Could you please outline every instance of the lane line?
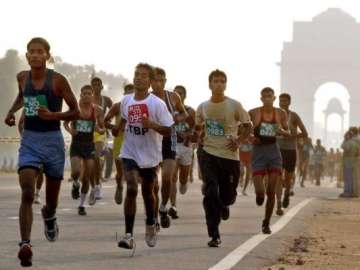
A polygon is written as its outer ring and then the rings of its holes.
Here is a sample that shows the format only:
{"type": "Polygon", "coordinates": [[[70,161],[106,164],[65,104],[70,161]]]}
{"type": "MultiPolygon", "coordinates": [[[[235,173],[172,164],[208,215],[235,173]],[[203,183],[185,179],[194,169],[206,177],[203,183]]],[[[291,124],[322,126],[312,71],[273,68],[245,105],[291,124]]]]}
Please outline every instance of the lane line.
{"type": "Polygon", "coordinates": [[[272,233],[271,235],[267,235],[260,233],[255,235],[242,244],[234,250],[221,260],[215,265],[208,269],[210,270],[228,270],[235,266],[238,262],[242,260],[245,256],[257,246],[269,237],[277,233],[288,224],[297,213],[309,203],[314,199],[310,198],[304,200],[293,207],[281,218],[273,225],[271,227],[272,233]]]}

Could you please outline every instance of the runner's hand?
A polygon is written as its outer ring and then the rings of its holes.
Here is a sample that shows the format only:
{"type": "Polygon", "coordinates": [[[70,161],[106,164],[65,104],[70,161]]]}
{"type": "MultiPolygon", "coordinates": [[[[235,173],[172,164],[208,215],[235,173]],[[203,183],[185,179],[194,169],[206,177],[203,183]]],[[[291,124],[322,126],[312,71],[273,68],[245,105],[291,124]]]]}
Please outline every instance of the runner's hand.
{"type": "Polygon", "coordinates": [[[230,137],[232,138],[228,138],[226,144],[225,144],[227,149],[233,152],[236,152],[239,147],[239,144],[237,140],[235,139],[237,138],[230,137]]]}
{"type": "Polygon", "coordinates": [[[39,107],[37,113],[38,111],[38,115],[41,119],[46,120],[54,120],[54,113],[50,111],[45,107],[39,107]]]}
{"type": "Polygon", "coordinates": [[[6,115],[5,121],[4,121],[6,125],[10,126],[10,127],[15,125],[16,123],[15,118],[15,114],[10,112],[8,112],[7,117],[6,115]]]}
{"type": "Polygon", "coordinates": [[[142,120],[142,124],[144,128],[152,129],[157,125],[154,122],[150,121],[146,115],[143,115],[142,120]]]}

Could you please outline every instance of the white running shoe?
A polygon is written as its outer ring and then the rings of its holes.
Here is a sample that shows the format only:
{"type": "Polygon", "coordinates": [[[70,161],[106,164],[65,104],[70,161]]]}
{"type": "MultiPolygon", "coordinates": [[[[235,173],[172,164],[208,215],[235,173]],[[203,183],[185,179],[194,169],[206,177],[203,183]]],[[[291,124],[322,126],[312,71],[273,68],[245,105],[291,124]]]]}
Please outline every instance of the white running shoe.
{"type": "Polygon", "coordinates": [[[134,249],[135,245],[135,242],[133,237],[130,233],[126,233],[120,240],[118,243],[118,247],[120,248],[129,249],[134,249]]]}
{"type": "Polygon", "coordinates": [[[89,202],[88,200],[89,205],[95,205],[96,202],[95,189],[91,189],[91,191],[89,197],[89,202]]]}
{"type": "Polygon", "coordinates": [[[40,195],[37,193],[35,193],[34,203],[37,204],[41,204],[41,202],[40,195]]]}
{"type": "Polygon", "coordinates": [[[153,225],[146,225],[145,238],[145,240],[148,246],[150,247],[154,247],[156,246],[157,238],[156,232],[156,228],[155,224],[153,225]]]}
{"type": "Polygon", "coordinates": [[[95,199],[97,200],[101,200],[102,199],[101,188],[102,187],[99,186],[95,187],[95,199]]]}

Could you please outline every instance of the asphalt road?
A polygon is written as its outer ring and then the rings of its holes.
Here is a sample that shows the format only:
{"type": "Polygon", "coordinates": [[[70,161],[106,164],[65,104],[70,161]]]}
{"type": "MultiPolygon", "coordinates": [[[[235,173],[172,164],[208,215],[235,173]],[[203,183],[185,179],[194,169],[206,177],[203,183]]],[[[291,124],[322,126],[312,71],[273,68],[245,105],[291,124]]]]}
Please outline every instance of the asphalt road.
{"type": "MultiPolygon", "coordinates": [[[[252,189],[248,191],[249,196],[239,195],[235,204],[231,209],[231,216],[229,220],[221,224],[222,244],[220,248],[207,248],[208,240],[202,203],[201,186],[198,180],[189,186],[187,194],[179,195],[178,202],[179,219],[172,222],[172,226],[168,229],[162,229],[158,237],[158,242],[155,248],[148,248],[144,240],[144,210],[141,196],[138,197],[138,213],[136,218],[135,237],[137,245],[135,256],[130,258],[130,252],[118,248],[115,238],[116,232],[121,236],[124,232],[123,206],[116,205],[113,199],[115,188],[115,182],[111,181],[104,184],[104,199],[100,201],[94,206],[87,209],[88,216],[77,216],[77,209],[78,202],[71,199],[70,194],[71,185],[67,182],[63,182],[58,212],[58,222],[60,229],[60,235],[57,242],[51,243],[46,240],[43,234],[43,227],[39,205],[34,205],[34,221],[32,233],[32,241],[34,256],[32,269],[57,269],[91,270],[108,269],[144,269],[149,270],[174,269],[208,269],[214,266],[231,252],[252,237],[260,232],[264,208],[256,206],[252,189]]],[[[278,257],[294,236],[302,230],[316,209],[321,199],[336,198],[340,191],[327,181],[322,187],[315,187],[311,185],[305,189],[297,188],[289,209],[308,198],[315,198],[310,203],[300,210],[280,232],[271,236],[259,244],[231,269],[259,269],[275,262],[278,257]]],[[[20,269],[17,257],[19,236],[18,227],[18,211],[20,192],[16,175],[8,174],[1,174],[0,179],[0,270],[20,269]]],[[[273,217],[272,224],[276,223],[280,217],[273,217]]],[[[44,191],[41,196],[44,201],[44,191]]]]}

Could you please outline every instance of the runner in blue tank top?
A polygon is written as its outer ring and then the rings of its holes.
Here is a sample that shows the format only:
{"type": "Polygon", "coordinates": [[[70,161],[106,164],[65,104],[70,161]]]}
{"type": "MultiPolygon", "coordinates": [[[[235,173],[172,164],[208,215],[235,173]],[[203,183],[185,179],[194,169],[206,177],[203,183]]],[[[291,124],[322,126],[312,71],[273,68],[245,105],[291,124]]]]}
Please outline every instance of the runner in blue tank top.
{"type": "Polygon", "coordinates": [[[46,68],[46,61],[50,59],[50,45],[44,38],[33,38],[27,45],[26,57],[31,69],[30,71],[22,71],[17,76],[19,92],[5,119],[5,123],[9,126],[15,126],[15,113],[23,107],[25,115],[24,122],[24,130],[19,151],[19,161],[18,166],[19,180],[22,192],[21,202],[19,214],[21,239],[18,256],[22,266],[32,266],[32,253],[30,239],[33,216],[32,207],[34,196],[35,182],[41,166],[46,177],[46,203],[41,211],[44,221],[46,238],[50,241],[55,241],[58,236],[58,228],[55,215],[57,206],[61,182],[63,178],[65,157],[65,149],[64,142],[60,127],[60,120],[74,120],[80,115],[76,99],[65,77],[58,73],[46,68]],[[68,111],[62,113],[62,104],[63,98],[69,107],[68,111]]]}

